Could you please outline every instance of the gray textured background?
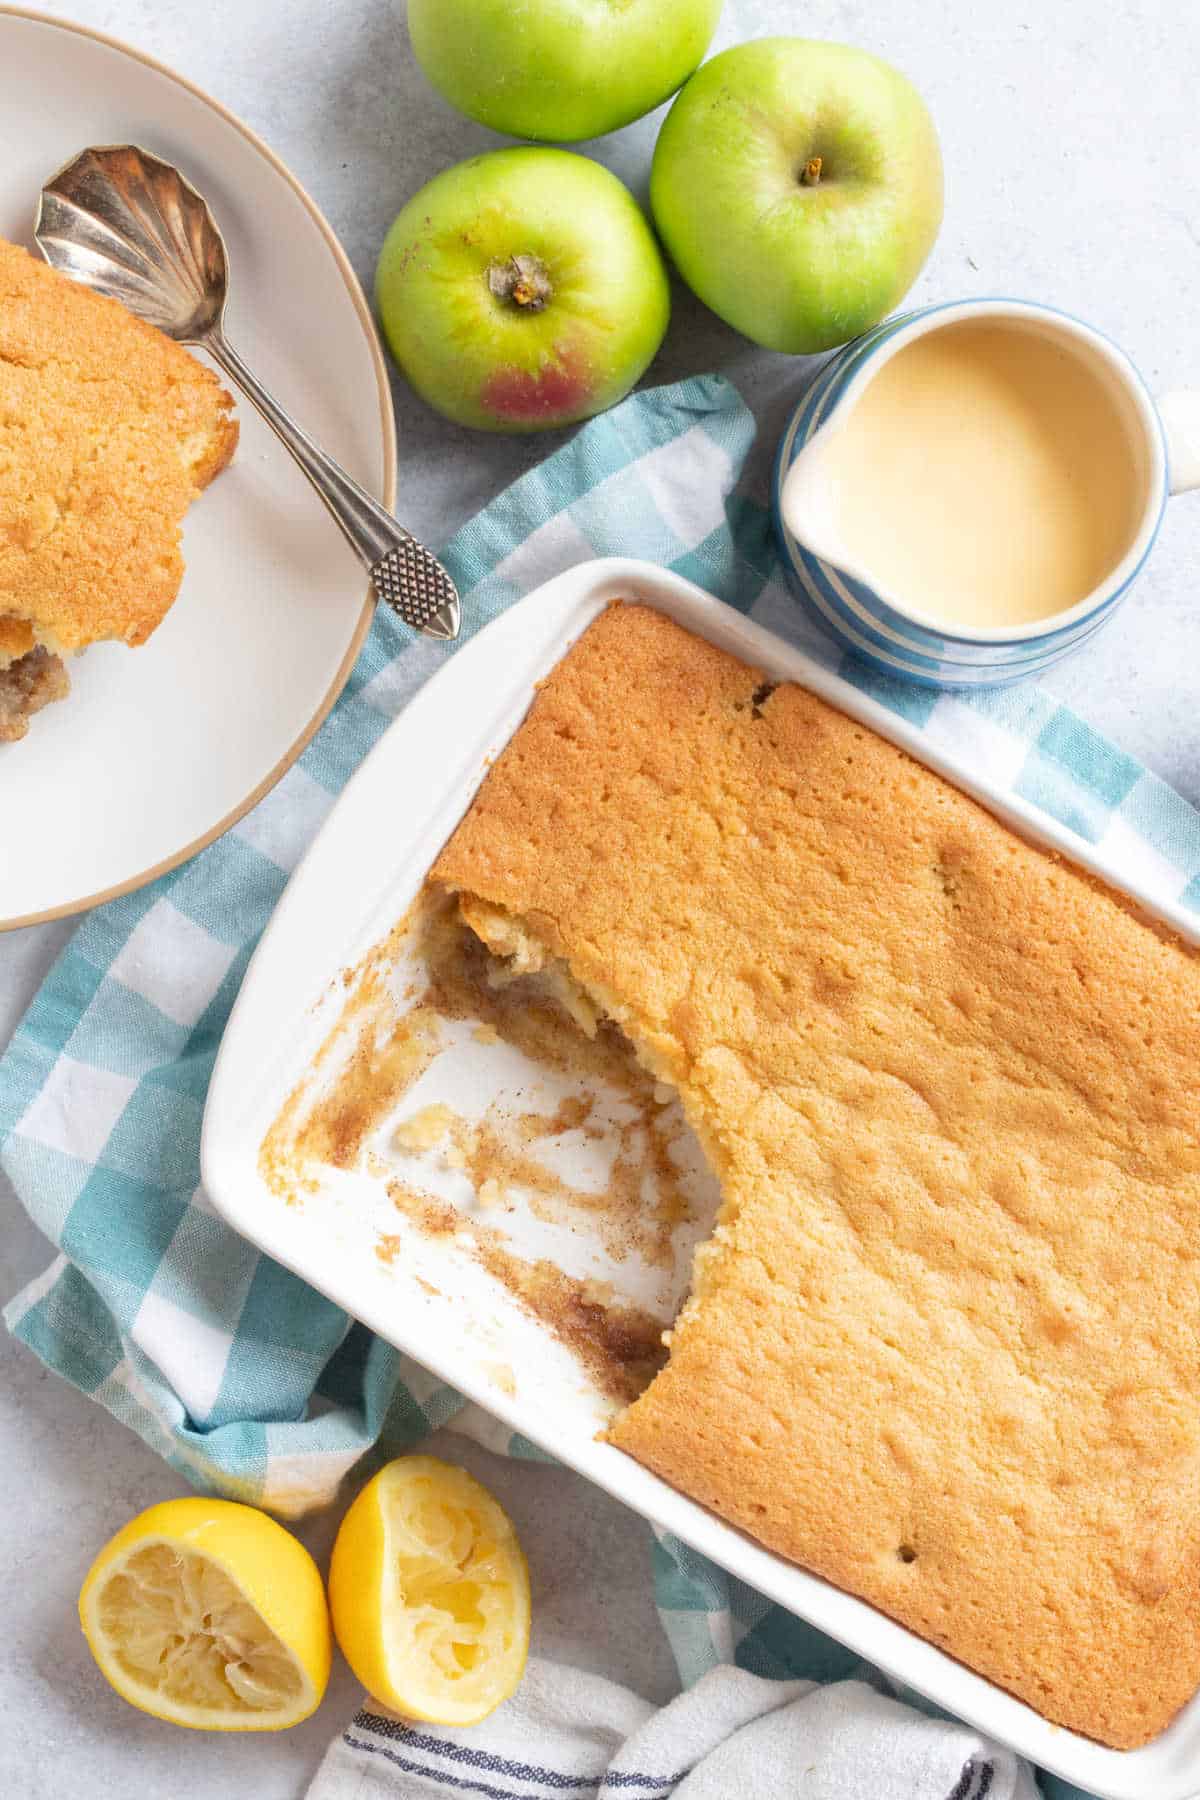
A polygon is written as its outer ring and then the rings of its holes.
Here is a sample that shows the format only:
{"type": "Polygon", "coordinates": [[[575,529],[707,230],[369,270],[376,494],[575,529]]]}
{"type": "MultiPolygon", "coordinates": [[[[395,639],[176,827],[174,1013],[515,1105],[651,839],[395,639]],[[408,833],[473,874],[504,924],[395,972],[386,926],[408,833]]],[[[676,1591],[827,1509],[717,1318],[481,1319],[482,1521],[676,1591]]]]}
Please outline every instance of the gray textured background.
{"type": "MultiPolygon", "coordinates": [[[[1042,298],[1086,317],[1125,345],[1156,390],[1200,381],[1200,163],[1195,112],[1200,80],[1200,9],[1193,0],[1009,0],[1002,7],[973,0],[742,0],[728,4],[720,41],[787,31],[859,43],[900,63],[924,91],[940,128],[947,166],[947,217],[941,240],[914,299],[1003,294],[1042,298]]],[[[342,1668],[317,1719],[281,1737],[243,1740],[183,1735],[128,1710],[95,1676],[75,1626],[74,1595],[93,1550],[136,1509],[182,1488],[141,1444],[5,1340],[0,1350],[0,1794],[15,1800],[81,1789],[99,1800],[246,1794],[257,1800],[288,1800],[303,1792],[324,1743],[353,1707],[355,1685],[342,1668]]],[[[408,56],[400,6],[385,0],[75,0],[39,10],[106,29],[160,57],[240,114],[270,142],[317,199],[369,285],[379,241],[399,206],[433,171],[499,140],[458,117],[429,90],[408,56]]],[[[454,1445],[506,1498],[532,1554],[539,1648],[597,1667],[656,1697],[670,1691],[671,1665],[649,1604],[645,1531],[635,1518],[563,1471],[509,1466],[454,1445]]],[[[1051,672],[1047,686],[1193,799],[1200,802],[1200,618],[1195,593],[1200,544],[1200,495],[1173,503],[1150,570],[1111,628],[1077,658],[1051,672]]],[[[436,543],[558,440],[490,440],[445,425],[396,384],[403,517],[436,543]]],[[[672,332],[651,381],[719,367],[739,384],[762,424],[753,473],[762,482],[778,432],[804,377],[804,365],[754,350],[680,293],[672,332]]],[[[0,1045],[70,927],[53,926],[0,938],[0,1045]]],[[[45,1265],[46,1251],[0,1178],[0,1297],[45,1265]]],[[[656,120],[646,121],[593,148],[637,189],[643,189],[656,120]]],[[[327,1520],[307,1534],[319,1552],[332,1534],[327,1520]]]]}

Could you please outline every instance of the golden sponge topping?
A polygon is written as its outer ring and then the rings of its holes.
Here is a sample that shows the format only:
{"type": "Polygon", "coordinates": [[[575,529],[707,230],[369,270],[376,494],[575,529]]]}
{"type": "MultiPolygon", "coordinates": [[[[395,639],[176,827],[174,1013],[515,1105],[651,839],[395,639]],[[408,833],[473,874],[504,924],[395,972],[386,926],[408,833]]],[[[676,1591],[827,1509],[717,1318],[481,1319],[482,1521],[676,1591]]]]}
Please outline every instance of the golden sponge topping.
{"type": "Polygon", "coordinates": [[[722,1183],[723,1209],[673,1333],[669,1364],[613,1426],[614,1443],[764,1543],[880,1607],[1059,1722],[1122,1748],[1153,1737],[1200,1684],[1200,1134],[1200,961],[1096,881],[1011,833],[985,810],[900,750],[795,685],[779,685],[646,607],[614,605],[556,667],[434,868],[434,880],[486,907],[494,940],[534,938],[622,1025],[654,1072],[674,1083],[722,1183]]]}

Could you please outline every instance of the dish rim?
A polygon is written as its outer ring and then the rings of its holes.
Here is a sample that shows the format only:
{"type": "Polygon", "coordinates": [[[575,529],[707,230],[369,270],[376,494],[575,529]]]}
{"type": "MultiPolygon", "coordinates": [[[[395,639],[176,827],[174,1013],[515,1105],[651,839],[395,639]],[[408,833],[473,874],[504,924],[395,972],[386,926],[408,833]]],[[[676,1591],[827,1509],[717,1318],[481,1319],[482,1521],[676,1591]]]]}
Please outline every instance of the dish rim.
{"type": "MultiPolygon", "coordinates": [[[[384,462],[382,505],[394,511],[397,482],[398,453],[394,407],[384,354],[365,294],[345,250],[315,200],[274,150],[241,118],[197,84],[151,54],[110,33],[79,22],[52,18],[32,8],[0,0],[0,30],[8,18],[92,40],[162,75],[204,103],[226,123],[232,126],[290,187],[316,225],[342,277],[365,336],[378,391],[384,462]]],[[[364,604],[350,641],[330,685],[307,724],[278,761],[241,802],[204,833],[153,866],[98,891],[24,915],[0,918],[0,934],[35,926],[84,912],[145,887],[187,862],[232,828],[277,785],[310,743],[340,697],[368,634],[375,610],[374,592],[368,581],[364,604]]]]}
{"type": "MultiPolygon", "coordinates": [[[[256,1210],[267,1195],[257,1171],[257,1142],[240,1146],[238,1042],[264,1036],[255,1016],[262,972],[287,944],[292,915],[303,921],[308,883],[354,789],[366,790],[394,758],[406,763],[405,734],[419,732],[422,718],[454,715],[454,688],[480,668],[499,709],[522,697],[514,725],[489,755],[504,745],[527,709],[535,683],[524,665],[509,685],[497,684],[495,642],[543,612],[563,615],[555,631],[552,667],[608,599],[639,599],[782,679],[795,680],[931,767],[1030,841],[1057,852],[1120,892],[1151,919],[1200,949],[1200,921],[1180,906],[1137,890],[1086,843],[1024,800],[958,768],[952,753],[925,741],[921,730],[810,657],[809,652],[725,604],[681,576],[634,558],[605,558],[581,563],[542,584],[482,629],[427,680],[354,773],[293,875],[248,966],[214,1065],[202,1130],[201,1175],[208,1198],[227,1223],[356,1317],[363,1317],[338,1279],[323,1280],[318,1233],[307,1265],[269,1232],[253,1229],[272,1215],[256,1210]],[[571,622],[595,602],[577,632],[571,622]]],[[[427,1369],[659,1527],[680,1537],[731,1573],[992,1738],[1106,1800],[1192,1800],[1200,1741],[1200,1692],[1145,1746],[1121,1752],[1049,1721],[1033,1708],[873,1606],[766,1549],[608,1444],[563,1442],[518,1398],[510,1399],[453,1366],[454,1346],[422,1347],[371,1306],[367,1326],[427,1369]],[[825,1617],[803,1609],[803,1596],[780,1598],[780,1585],[810,1586],[837,1613],[848,1605],[855,1630],[848,1637],[825,1617]],[[1191,1759],[1180,1767],[1179,1721],[1191,1713],[1191,1759]]],[[[462,798],[461,817],[486,773],[487,758],[470,749],[474,772],[463,795],[453,768],[430,803],[462,798]]],[[[401,848],[376,858],[376,869],[411,863],[401,848]]],[[[342,959],[317,981],[298,984],[310,999],[336,974],[342,959]]],[[[354,937],[347,923],[342,948],[354,937]]]]}

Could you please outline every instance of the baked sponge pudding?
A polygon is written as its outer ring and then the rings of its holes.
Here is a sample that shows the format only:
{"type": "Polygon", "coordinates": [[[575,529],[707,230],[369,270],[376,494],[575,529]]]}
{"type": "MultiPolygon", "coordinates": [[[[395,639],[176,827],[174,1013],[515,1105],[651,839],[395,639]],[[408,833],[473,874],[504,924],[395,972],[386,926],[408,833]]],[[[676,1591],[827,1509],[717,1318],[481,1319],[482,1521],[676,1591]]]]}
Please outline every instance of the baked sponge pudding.
{"type": "Polygon", "coordinates": [[[181,522],[192,500],[230,460],[238,438],[230,398],[213,374],[176,344],[114,302],[83,288],[13,245],[0,240],[0,742],[24,736],[32,713],[69,690],[63,659],[100,638],[143,644],[178,594],[183,572],[181,522]]]}
{"type": "Polygon", "coordinates": [[[768,1546],[869,1601],[1062,1724],[1121,1748],[1155,1736],[1200,1682],[1200,963],[1112,892],[1008,831],[983,809],[902,752],[794,685],[779,685],[649,609],[619,603],[601,615],[550,676],[432,871],[434,881],[464,897],[466,918],[504,954],[555,960],[621,1026],[654,1073],[675,1084],[723,1187],[716,1231],[699,1253],[665,1368],[611,1428],[613,1443],[768,1546]]]}

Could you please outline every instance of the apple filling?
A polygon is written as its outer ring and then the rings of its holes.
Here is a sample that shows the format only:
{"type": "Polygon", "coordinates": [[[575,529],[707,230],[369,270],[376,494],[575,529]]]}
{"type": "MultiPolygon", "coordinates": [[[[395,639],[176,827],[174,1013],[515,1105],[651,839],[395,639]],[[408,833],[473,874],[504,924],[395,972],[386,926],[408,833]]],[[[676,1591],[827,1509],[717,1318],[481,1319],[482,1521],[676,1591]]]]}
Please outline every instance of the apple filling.
{"type": "Polygon", "coordinates": [[[565,960],[554,956],[533,934],[526,923],[473,896],[459,896],[459,916],[489,952],[492,961],[487,972],[488,985],[496,990],[520,979],[534,977],[541,993],[559,1006],[587,1037],[594,1038],[604,1011],[571,974],[565,960]]]}
{"type": "Polygon", "coordinates": [[[30,719],[45,706],[66,697],[70,687],[70,680],[61,658],[39,643],[31,649],[0,666],[0,743],[18,741],[26,735],[30,719]]]}
{"type": "MultiPolygon", "coordinates": [[[[723,1159],[702,1114],[692,1107],[664,1062],[637,1032],[627,1008],[596,985],[585,985],[574,975],[566,961],[548,948],[530,922],[478,897],[460,892],[456,897],[459,918],[487,950],[492,962],[487,975],[488,984],[496,989],[520,981],[534,983],[534,991],[556,1004],[586,1036],[593,1039],[602,1021],[617,1027],[637,1062],[656,1080],[656,1100],[678,1096],[710,1167],[720,1180],[723,1159]]],[[[690,1290],[674,1323],[676,1327],[700,1297],[706,1263],[727,1237],[732,1208],[724,1198],[712,1234],[698,1244],[693,1254],[690,1290]]],[[[662,1333],[662,1343],[669,1348],[674,1333],[670,1329],[662,1333]]]]}
{"type": "MultiPolygon", "coordinates": [[[[566,961],[546,945],[531,922],[475,895],[459,892],[456,896],[459,918],[487,950],[492,961],[486,977],[491,988],[501,988],[519,980],[531,980],[540,994],[555,1003],[587,1037],[594,1038],[601,1022],[606,1020],[617,1027],[643,1068],[665,1089],[680,1092],[675,1074],[638,1034],[628,1008],[599,985],[581,983],[566,961]]],[[[689,1122],[700,1137],[706,1154],[712,1162],[711,1146],[704,1140],[703,1124],[689,1116],[689,1122]]]]}

